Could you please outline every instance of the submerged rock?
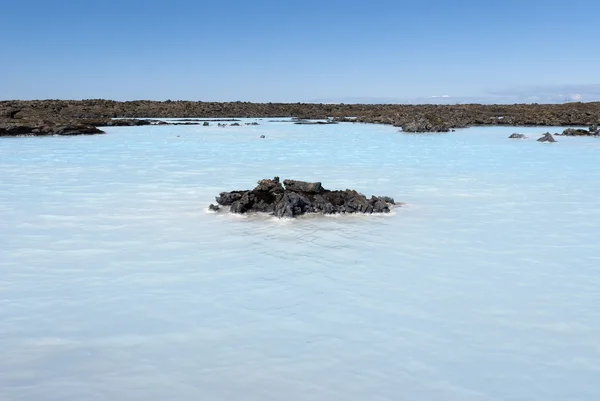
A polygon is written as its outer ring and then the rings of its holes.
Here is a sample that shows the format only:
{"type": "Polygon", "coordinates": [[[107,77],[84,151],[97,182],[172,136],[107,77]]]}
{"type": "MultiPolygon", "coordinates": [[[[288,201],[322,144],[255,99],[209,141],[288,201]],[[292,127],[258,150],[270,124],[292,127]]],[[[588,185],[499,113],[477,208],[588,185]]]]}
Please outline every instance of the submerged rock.
{"type": "Polygon", "coordinates": [[[527,137],[523,134],[517,133],[513,133],[507,138],[512,139],[524,139],[527,137]]]}
{"type": "Polygon", "coordinates": [[[543,135],[543,136],[536,140],[539,142],[545,142],[549,143],[553,142],[557,142],[551,133],[548,132],[543,135]]]}
{"type": "Polygon", "coordinates": [[[388,213],[395,203],[393,198],[372,196],[368,198],[356,191],[348,189],[344,191],[334,191],[325,189],[320,182],[308,182],[292,180],[284,180],[282,184],[277,176],[272,179],[265,179],[258,181],[258,185],[252,190],[241,191],[223,192],[215,199],[220,206],[230,206],[230,212],[241,214],[251,212],[260,212],[269,213],[277,217],[287,217],[291,218],[308,213],[320,213],[324,214],[343,213],[388,213]]]}

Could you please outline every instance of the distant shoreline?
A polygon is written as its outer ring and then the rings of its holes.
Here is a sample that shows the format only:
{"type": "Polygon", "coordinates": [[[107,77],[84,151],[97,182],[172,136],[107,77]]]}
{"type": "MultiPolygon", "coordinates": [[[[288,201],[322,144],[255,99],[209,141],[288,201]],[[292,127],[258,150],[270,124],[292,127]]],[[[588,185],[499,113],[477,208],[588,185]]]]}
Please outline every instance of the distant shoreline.
{"type": "Polygon", "coordinates": [[[340,122],[355,122],[385,124],[401,127],[405,132],[446,132],[452,129],[474,126],[581,126],[600,125],[600,102],[553,104],[484,105],[480,104],[439,105],[369,104],[264,103],[234,102],[154,101],[116,101],[95,99],[91,100],[34,100],[26,101],[16,100],[0,101],[0,136],[28,135],[70,135],[103,133],[98,127],[108,125],[113,118],[200,118],[263,118],[294,117],[304,119],[330,119],[340,122]]]}

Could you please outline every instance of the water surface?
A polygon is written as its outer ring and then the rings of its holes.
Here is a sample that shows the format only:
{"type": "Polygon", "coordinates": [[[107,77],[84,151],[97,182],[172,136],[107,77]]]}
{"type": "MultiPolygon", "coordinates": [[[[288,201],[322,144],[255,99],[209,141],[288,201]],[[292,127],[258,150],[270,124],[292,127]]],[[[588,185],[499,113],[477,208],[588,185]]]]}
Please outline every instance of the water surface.
{"type": "Polygon", "coordinates": [[[597,166],[600,146],[598,138],[558,138],[558,144],[538,144],[535,139],[549,128],[472,128],[447,134],[408,135],[388,126],[349,124],[307,126],[258,120],[262,125],[234,127],[168,126],[108,128],[105,136],[0,139],[0,399],[12,401],[147,400],[466,400],[587,400],[600,399],[600,170],[597,166]],[[274,177],[321,181],[327,189],[355,188],[366,195],[388,195],[408,204],[385,216],[308,217],[292,221],[213,214],[206,209],[220,191],[252,188],[258,179],[274,177]],[[527,140],[507,140],[516,131],[531,134],[527,140]]]}

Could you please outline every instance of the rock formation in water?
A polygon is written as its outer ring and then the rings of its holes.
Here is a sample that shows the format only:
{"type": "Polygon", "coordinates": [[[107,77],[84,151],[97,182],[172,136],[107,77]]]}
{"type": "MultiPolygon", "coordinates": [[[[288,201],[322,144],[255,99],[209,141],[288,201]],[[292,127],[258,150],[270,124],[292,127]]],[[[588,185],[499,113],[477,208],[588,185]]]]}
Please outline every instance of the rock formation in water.
{"type": "Polygon", "coordinates": [[[200,122],[194,120],[186,121],[182,120],[178,121],[167,121],[152,119],[137,119],[133,118],[119,119],[111,119],[106,118],[102,119],[86,119],[85,121],[90,124],[97,126],[109,126],[111,127],[116,126],[120,127],[127,126],[138,126],[161,125],[200,125],[200,122]]]}
{"type": "Polygon", "coordinates": [[[294,121],[294,124],[301,125],[324,125],[337,124],[338,122],[333,120],[321,121],[313,121],[302,119],[298,119],[294,121]]]}
{"type": "MultiPolygon", "coordinates": [[[[380,213],[388,213],[395,203],[393,199],[385,196],[381,197],[374,196],[368,198],[354,190],[347,189],[343,191],[328,190],[322,187],[320,182],[309,182],[290,180],[284,180],[282,184],[277,176],[272,179],[265,179],[258,181],[258,185],[254,189],[228,192],[222,192],[216,199],[219,206],[230,206],[230,212],[241,214],[251,212],[259,212],[268,213],[278,217],[287,217],[291,218],[308,213],[332,214],[337,213],[361,213],[365,214],[380,213]]],[[[208,209],[216,211],[220,208],[211,204],[208,209]]]]}
{"type": "Polygon", "coordinates": [[[600,129],[595,125],[591,125],[588,130],[582,129],[578,129],[568,128],[564,130],[562,134],[558,134],[558,135],[569,136],[600,136],[600,129]]]}
{"type": "Polygon", "coordinates": [[[548,132],[543,135],[543,136],[536,140],[539,142],[544,142],[548,143],[557,142],[551,133],[548,132]]]}
{"type": "MultiPolygon", "coordinates": [[[[96,127],[121,127],[138,126],[161,125],[198,125],[198,122],[168,122],[160,120],[142,119],[127,118],[123,119],[100,118],[84,119],[79,120],[77,119],[66,120],[59,118],[53,120],[37,119],[7,118],[3,120],[0,118],[0,136],[47,136],[86,135],[101,134],[106,132],[96,127]]],[[[14,111],[5,113],[8,117],[17,115],[14,111]]]]}
{"type": "Polygon", "coordinates": [[[523,134],[517,133],[513,133],[507,138],[512,139],[524,139],[527,137],[523,134]]]}
{"type": "Polygon", "coordinates": [[[13,136],[61,136],[84,135],[101,134],[105,132],[92,125],[74,122],[59,124],[61,123],[41,122],[37,123],[25,122],[17,122],[13,123],[0,123],[0,137],[13,136]]]}

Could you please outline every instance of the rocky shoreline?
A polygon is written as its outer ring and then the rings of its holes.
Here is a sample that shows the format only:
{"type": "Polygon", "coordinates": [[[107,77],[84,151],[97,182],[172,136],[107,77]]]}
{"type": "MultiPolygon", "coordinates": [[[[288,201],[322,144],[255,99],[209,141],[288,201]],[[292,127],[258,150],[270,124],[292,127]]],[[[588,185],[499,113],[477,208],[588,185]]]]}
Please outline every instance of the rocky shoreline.
{"type": "Polygon", "coordinates": [[[0,137],[35,136],[62,136],[85,135],[103,134],[105,132],[93,125],[74,122],[60,123],[62,122],[46,122],[36,123],[24,122],[22,123],[0,123],[0,137]]]}
{"type": "Polygon", "coordinates": [[[194,118],[264,118],[295,117],[298,123],[321,124],[344,122],[388,124],[402,128],[402,132],[447,132],[453,129],[476,126],[600,126],[600,102],[583,103],[492,105],[471,104],[459,105],[391,105],[287,103],[211,102],[169,101],[136,101],[120,102],[100,99],[75,101],[65,100],[0,101],[0,136],[39,135],[70,135],[103,133],[98,127],[132,125],[201,124],[198,120],[182,120],[194,118]],[[156,118],[178,118],[182,121],[168,122],[144,119],[149,116],[156,118]],[[308,120],[325,120],[328,122],[312,122],[308,120]]]}
{"type": "Polygon", "coordinates": [[[258,185],[254,189],[228,192],[222,192],[215,198],[218,205],[211,204],[208,209],[219,213],[222,206],[228,207],[231,213],[242,214],[255,212],[267,213],[280,218],[292,218],[309,213],[326,214],[347,214],[360,213],[364,214],[383,213],[390,213],[390,208],[395,205],[394,199],[385,196],[368,198],[354,190],[347,189],[343,191],[329,190],[325,189],[320,182],[308,182],[292,180],[284,180],[282,184],[278,176],[271,179],[265,179],[258,181],[258,185]]]}

